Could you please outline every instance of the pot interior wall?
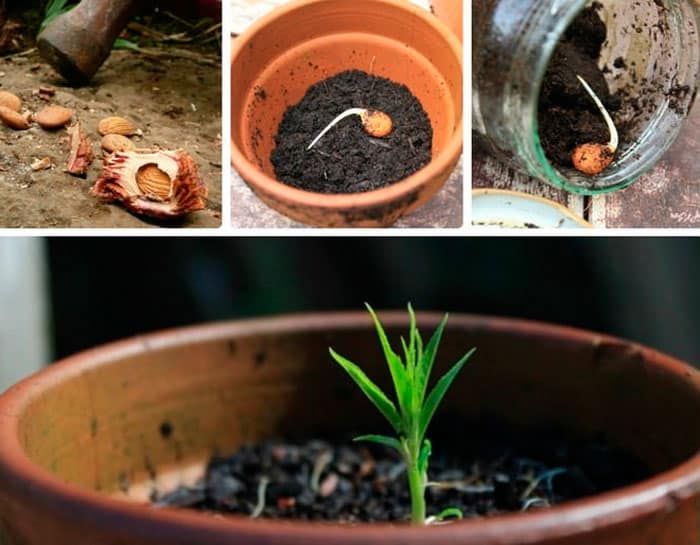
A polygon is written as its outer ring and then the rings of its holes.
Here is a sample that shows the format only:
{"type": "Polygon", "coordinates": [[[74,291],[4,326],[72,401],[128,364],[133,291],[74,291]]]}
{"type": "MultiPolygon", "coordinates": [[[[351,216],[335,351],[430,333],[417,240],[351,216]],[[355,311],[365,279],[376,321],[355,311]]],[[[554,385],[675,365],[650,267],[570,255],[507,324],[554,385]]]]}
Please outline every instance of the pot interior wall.
{"type": "MultiPolygon", "coordinates": [[[[18,434],[28,457],[61,479],[85,488],[120,494],[147,490],[160,477],[189,478],[184,470],[205,461],[212,453],[227,453],[245,442],[266,438],[313,436],[346,432],[379,433],[387,430],[370,405],[328,355],[329,345],[367,368],[368,374],[386,386],[387,373],[369,320],[348,322],[332,330],[325,318],[312,322],[286,321],[285,330],[301,327],[301,331],[275,334],[226,331],[209,340],[158,348],[146,348],[135,355],[106,357],[104,362],[70,373],[28,403],[22,411],[18,434]]],[[[694,370],[679,371],[671,361],[637,347],[598,336],[564,330],[547,331],[538,327],[453,316],[443,340],[436,371],[442,371],[469,347],[478,346],[477,355],[458,378],[441,411],[473,419],[494,415],[523,430],[553,426],[577,437],[605,436],[610,442],[642,458],[655,472],[667,469],[694,455],[700,446],[700,431],[695,423],[700,410],[700,383],[694,370]]],[[[403,332],[404,316],[387,314],[392,338],[403,332]]],[[[470,432],[456,420],[454,436],[468,442],[470,432]]],[[[425,336],[436,324],[436,318],[422,320],[425,336]]]]}
{"type": "Polygon", "coordinates": [[[440,152],[454,133],[462,115],[461,65],[443,37],[416,14],[420,8],[411,5],[400,9],[391,4],[375,0],[358,0],[353,2],[337,1],[309,3],[290,10],[285,18],[276,20],[258,31],[248,48],[243,49],[233,61],[232,78],[232,126],[233,140],[249,160],[273,178],[274,171],[269,159],[279,124],[286,109],[300,101],[310,86],[345,70],[358,69],[405,84],[419,100],[428,114],[433,128],[433,156],[440,152]]]}

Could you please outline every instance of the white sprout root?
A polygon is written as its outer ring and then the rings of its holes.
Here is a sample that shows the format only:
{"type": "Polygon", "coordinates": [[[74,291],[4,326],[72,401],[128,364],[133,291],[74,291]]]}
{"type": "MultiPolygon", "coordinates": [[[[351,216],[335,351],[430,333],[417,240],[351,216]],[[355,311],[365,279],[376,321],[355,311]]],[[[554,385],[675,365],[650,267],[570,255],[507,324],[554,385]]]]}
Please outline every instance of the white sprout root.
{"type": "Polygon", "coordinates": [[[307,151],[317,144],[322,137],[338,123],[349,116],[356,115],[360,117],[365,131],[371,136],[379,138],[385,137],[391,132],[393,125],[391,118],[383,112],[376,110],[371,110],[363,108],[352,108],[345,111],[332,120],[310,144],[307,148],[307,151]]]}
{"type": "Polygon", "coordinates": [[[312,474],[310,480],[310,488],[316,493],[318,493],[320,486],[320,481],[321,475],[326,468],[333,460],[333,455],[329,450],[325,450],[316,458],[313,468],[312,474]]]}
{"type": "Polygon", "coordinates": [[[437,526],[451,524],[456,521],[452,520],[443,520],[436,516],[428,516],[425,521],[425,525],[430,526],[437,526]]]}
{"type": "Polygon", "coordinates": [[[612,153],[616,153],[619,143],[619,137],[618,132],[612,118],[602,102],[584,78],[577,74],[577,77],[585,89],[594,101],[605,120],[610,135],[610,139],[608,146],[612,153]]]}
{"type": "Polygon", "coordinates": [[[598,174],[607,168],[612,163],[619,144],[619,137],[618,132],[610,115],[602,102],[589,85],[580,75],[576,76],[584,88],[594,101],[605,120],[610,136],[610,140],[608,144],[594,143],[585,143],[577,147],[572,154],[572,161],[575,168],[585,174],[593,176],[598,174]]]}
{"type": "Polygon", "coordinates": [[[265,506],[265,500],[267,487],[269,483],[269,477],[263,476],[260,481],[258,486],[257,495],[257,502],[256,506],[254,510],[249,517],[253,518],[257,518],[263,513],[265,506]]]}

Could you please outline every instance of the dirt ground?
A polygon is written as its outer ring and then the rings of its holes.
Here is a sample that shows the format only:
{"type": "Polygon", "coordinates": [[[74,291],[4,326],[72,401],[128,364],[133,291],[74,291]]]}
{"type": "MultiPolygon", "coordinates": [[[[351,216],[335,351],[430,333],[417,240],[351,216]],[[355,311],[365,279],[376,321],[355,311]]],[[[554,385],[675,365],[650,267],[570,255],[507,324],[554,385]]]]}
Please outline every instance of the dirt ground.
{"type": "Polygon", "coordinates": [[[85,179],[74,177],[64,172],[68,157],[66,130],[48,132],[36,126],[26,131],[16,131],[0,126],[0,228],[34,227],[41,228],[130,228],[164,226],[215,228],[221,226],[221,67],[210,58],[181,48],[171,55],[166,48],[158,54],[115,50],[88,87],[72,89],[34,52],[0,58],[0,88],[19,95],[27,109],[35,112],[51,103],[71,108],[93,144],[96,158],[85,179]],[[101,175],[102,155],[97,125],[100,119],[113,114],[129,118],[143,131],[143,136],[134,138],[137,147],[159,147],[163,149],[186,149],[197,161],[203,179],[209,190],[207,208],[174,223],[163,223],[132,215],[119,204],[107,204],[90,195],[89,190],[101,175]],[[55,166],[48,170],[33,172],[31,166],[34,160],[49,157],[55,166]],[[56,88],[56,95],[48,102],[34,94],[41,85],[56,88]]]}

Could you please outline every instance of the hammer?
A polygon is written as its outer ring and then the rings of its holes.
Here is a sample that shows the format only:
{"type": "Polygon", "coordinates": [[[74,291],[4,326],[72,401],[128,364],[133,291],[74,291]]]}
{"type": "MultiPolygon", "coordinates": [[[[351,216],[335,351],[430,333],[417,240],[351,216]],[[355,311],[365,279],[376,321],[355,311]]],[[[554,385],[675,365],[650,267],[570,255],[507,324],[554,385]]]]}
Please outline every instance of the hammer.
{"type": "Polygon", "coordinates": [[[37,43],[41,56],[71,84],[78,86],[87,84],[108,57],[117,38],[137,10],[140,2],[136,0],[83,0],[76,7],[52,21],[38,36],[37,43]]]}

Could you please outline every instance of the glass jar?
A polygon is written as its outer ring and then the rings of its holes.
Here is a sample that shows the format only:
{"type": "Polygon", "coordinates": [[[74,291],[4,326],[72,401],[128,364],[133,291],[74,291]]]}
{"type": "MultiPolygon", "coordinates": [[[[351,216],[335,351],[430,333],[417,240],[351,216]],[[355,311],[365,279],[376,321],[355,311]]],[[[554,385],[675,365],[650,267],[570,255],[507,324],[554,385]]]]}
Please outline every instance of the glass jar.
{"type": "Polygon", "coordinates": [[[699,11],[693,0],[598,0],[600,14],[607,28],[607,37],[599,62],[612,93],[623,90],[627,96],[640,97],[645,101],[645,115],[638,115],[633,108],[624,108],[614,116],[625,125],[627,137],[622,141],[613,164],[596,177],[586,176],[573,169],[557,168],[549,162],[541,145],[538,129],[538,105],[541,86],[551,57],[561,37],[578,14],[593,2],[589,0],[473,0],[473,122],[475,142],[512,166],[552,185],[576,193],[590,195],[626,188],[659,160],[676,138],[696,96],[700,71],[699,11]],[[622,57],[625,63],[613,62],[622,57]]]}

